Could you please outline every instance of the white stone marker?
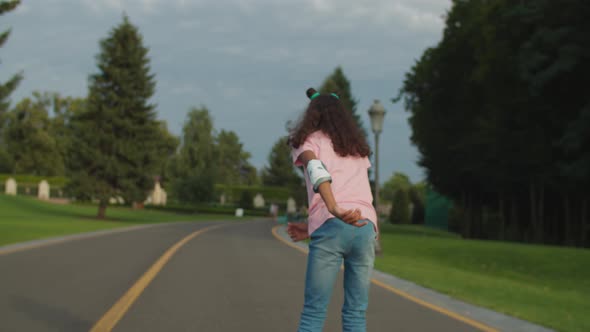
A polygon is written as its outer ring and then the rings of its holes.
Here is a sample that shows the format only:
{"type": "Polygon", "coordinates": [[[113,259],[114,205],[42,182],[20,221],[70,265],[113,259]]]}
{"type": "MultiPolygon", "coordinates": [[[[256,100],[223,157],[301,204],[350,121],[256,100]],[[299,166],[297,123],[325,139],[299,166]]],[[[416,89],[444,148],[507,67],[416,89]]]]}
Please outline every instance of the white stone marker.
{"type": "Polygon", "coordinates": [[[291,213],[296,213],[296,204],[295,200],[291,197],[287,200],[287,213],[293,214],[291,213]]]}
{"type": "Polygon", "coordinates": [[[5,186],[5,193],[8,195],[17,195],[17,185],[16,181],[12,178],[8,178],[6,181],[5,186]]]}
{"type": "Polygon", "coordinates": [[[259,192],[255,197],[253,201],[253,204],[255,208],[261,208],[265,206],[265,201],[263,197],[259,192]]]}
{"type": "Polygon", "coordinates": [[[42,200],[49,200],[50,196],[50,186],[46,180],[42,180],[39,184],[38,189],[38,198],[42,200]]]}

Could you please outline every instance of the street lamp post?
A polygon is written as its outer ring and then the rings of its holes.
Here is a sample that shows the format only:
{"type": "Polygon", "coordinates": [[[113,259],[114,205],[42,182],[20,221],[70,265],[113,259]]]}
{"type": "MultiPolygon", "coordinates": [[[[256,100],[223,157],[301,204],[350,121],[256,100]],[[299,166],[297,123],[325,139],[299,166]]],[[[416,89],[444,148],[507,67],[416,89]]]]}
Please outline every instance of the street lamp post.
{"type": "Polygon", "coordinates": [[[375,136],[375,192],[374,196],[375,202],[375,206],[378,214],[379,200],[379,136],[382,131],[383,123],[385,114],[385,110],[383,106],[379,100],[374,100],[374,102],[368,111],[370,117],[372,130],[375,136]]]}

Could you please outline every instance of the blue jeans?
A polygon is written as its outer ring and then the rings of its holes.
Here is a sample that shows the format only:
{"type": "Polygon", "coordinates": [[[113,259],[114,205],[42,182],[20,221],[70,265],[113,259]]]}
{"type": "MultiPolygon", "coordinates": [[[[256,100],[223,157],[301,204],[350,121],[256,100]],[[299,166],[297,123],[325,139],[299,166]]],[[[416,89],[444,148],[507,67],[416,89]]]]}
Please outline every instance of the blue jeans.
{"type": "Polygon", "coordinates": [[[304,306],[300,321],[299,332],[321,332],[325,321],[327,309],[338,273],[344,260],[344,304],[342,310],[342,331],[347,332],[366,332],[366,312],[368,305],[368,295],[370,283],[370,277],[374,262],[375,239],[376,235],[373,224],[369,221],[367,225],[359,228],[345,223],[339,219],[334,218],[328,220],[319,228],[312,233],[309,248],[306,277],[304,306]]]}

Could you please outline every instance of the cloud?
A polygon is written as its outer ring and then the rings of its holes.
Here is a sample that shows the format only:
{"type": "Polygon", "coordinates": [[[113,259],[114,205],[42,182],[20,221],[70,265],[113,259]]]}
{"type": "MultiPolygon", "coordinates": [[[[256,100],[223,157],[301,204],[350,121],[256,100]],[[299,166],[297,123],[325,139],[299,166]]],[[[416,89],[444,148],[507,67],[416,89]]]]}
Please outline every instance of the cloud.
{"type": "Polygon", "coordinates": [[[198,19],[182,19],[177,22],[176,26],[181,29],[184,30],[193,30],[201,27],[202,25],[201,21],[198,19]]]}
{"type": "Polygon", "coordinates": [[[383,135],[384,142],[382,166],[385,175],[396,169],[406,172],[416,181],[421,173],[414,164],[416,153],[409,143],[409,127],[401,105],[387,102],[396,95],[405,73],[426,47],[433,46],[440,37],[444,23],[441,17],[450,5],[450,0],[147,0],[28,0],[20,8],[20,15],[7,15],[4,22],[14,30],[9,43],[3,48],[0,77],[8,77],[23,68],[26,78],[12,96],[13,102],[35,90],[56,90],[64,95],[81,96],[86,94],[88,75],[97,72],[95,56],[99,51],[98,42],[107,36],[111,28],[121,21],[121,12],[127,12],[133,24],[139,27],[149,51],[152,71],[156,76],[157,89],[152,101],[158,105],[159,116],[168,121],[173,132],[179,135],[187,111],[191,106],[204,104],[212,111],[216,127],[236,131],[252,156],[252,162],[258,166],[263,165],[275,139],[285,134],[284,124],[288,120],[295,120],[306,105],[305,88],[319,85],[339,64],[351,82],[353,95],[359,100],[358,109],[367,128],[369,121],[366,111],[374,99],[381,99],[388,112],[383,135]]]}
{"type": "MultiPolygon", "coordinates": [[[[173,6],[179,9],[183,9],[191,5],[199,4],[201,1],[189,0],[84,0],[83,3],[89,8],[94,11],[99,11],[110,10],[121,11],[130,8],[137,8],[141,9],[145,12],[154,12],[163,6],[173,6]]],[[[72,0],[66,0],[67,2],[72,0]]]]}
{"type": "Polygon", "coordinates": [[[307,0],[308,5],[306,8],[311,9],[310,12],[323,17],[329,17],[334,20],[359,23],[370,25],[376,23],[383,25],[399,24],[411,29],[435,31],[440,29],[443,23],[441,15],[451,2],[448,0],[376,0],[366,1],[344,0],[307,0]]]}
{"type": "Polygon", "coordinates": [[[201,95],[203,94],[203,90],[198,86],[193,83],[176,83],[169,89],[169,93],[173,95],[193,95],[198,94],[196,95],[201,95]]]}
{"type": "Polygon", "coordinates": [[[223,46],[214,50],[218,51],[217,52],[228,55],[237,56],[246,54],[245,48],[239,45],[226,45],[228,46],[223,46]]]}
{"type": "Polygon", "coordinates": [[[286,21],[284,23],[296,26],[297,21],[307,22],[325,19],[327,17],[334,21],[330,25],[340,27],[353,23],[374,24],[387,24],[398,23],[412,29],[433,31],[440,28],[443,22],[441,15],[450,4],[450,0],[367,0],[363,1],[353,0],[283,0],[279,2],[272,0],[225,0],[221,2],[214,0],[83,0],[84,4],[93,11],[113,10],[118,12],[128,9],[138,9],[144,12],[153,13],[163,8],[174,8],[178,10],[186,10],[192,7],[209,8],[222,8],[227,11],[238,10],[241,14],[252,15],[270,8],[276,15],[289,17],[292,22],[286,21]]]}
{"type": "Polygon", "coordinates": [[[14,13],[18,15],[20,15],[25,14],[29,12],[31,8],[29,5],[21,3],[15,10],[14,13]]]}

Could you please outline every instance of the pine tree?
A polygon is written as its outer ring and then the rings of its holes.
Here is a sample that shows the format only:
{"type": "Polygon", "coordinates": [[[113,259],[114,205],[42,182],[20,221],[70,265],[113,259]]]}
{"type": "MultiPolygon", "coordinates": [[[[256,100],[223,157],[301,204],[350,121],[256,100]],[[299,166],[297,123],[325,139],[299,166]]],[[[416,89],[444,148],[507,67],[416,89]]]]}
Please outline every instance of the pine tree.
{"type": "Polygon", "coordinates": [[[87,110],[74,116],[71,122],[73,137],[68,156],[68,165],[71,172],[72,187],[78,192],[99,200],[98,218],[104,219],[109,198],[120,195],[127,201],[142,203],[152,185],[163,160],[157,153],[162,149],[159,142],[161,134],[160,125],[156,118],[155,106],[148,101],[155,91],[154,75],[150,73],[148,50],[143,44],[142,37],[136,27],[131,24],[126,15],[122,23],[112,29],[108,37],[100,42],[100,52],[97,57],[98,73],[90,75],[87,110]]]}
{"type": "MultiPolygon", "coordinates": [[[[6,83],[0,84],[0,119],[8,109],[9,105],[9,101],[8,99],[11,94],[16,88],[22,79],[23,78],[22,73],[13,75],[6,83]]],[[[13,10],[20,4],[20,0],[14,0],[12,1],[4,1],[0,2],[0,15],[13,10]]],[[[7,40],[10,35],[11,30],[7,30],[0,34],[0,47],[2,47],[7,40]]]]}
{"type": "Polygon", "coordinates": [[[357,105],[358,101],[352,96],[350,82],[345,75],[341,67],[340,66],[335,69],[333,73],[326,78],[322,84],[319,90],[322,93],[336,93],[342,102],[346,110],[351,112],[357,124],[366,136],[367,134],[361,118],[357,112],[357,105]]]}
{"type": "Polygon", "coordinates": [[[275,142],[268,156],[268,166],[264,167],[261,172],[261,177],[263,185],[268,186],[278,186],[289,189],[296,202],[305,202],[307,195],[303,181],[303,177],[302,168],[297,168],[294,166],[291,154],[291,148],[287,143],[288,137],[282,137],[275,142]]]}
{"type": "MultiPolygon", "coordinates": [[[[5,114],[8,110],[10,102],[9,101],[9,97],[16,88],[22,79],[23,78],[22,73],[14,74],[6,83],[0,83],[0,172],[7,172],[12,171],[13,165],[13,161],[6,148],[6,144],[3,140],[3,130],[5,119],[5,114]]],[[[11,1],[0,1],[0,15],[13,10],[20,4],[20,0],[15,0],[11,1]]],[[[7,30],[0,34],[0,47],[2,47],[9,37],[11,31],[7,30]]]]}
{"type": "Polygon", "coordinates": [[[268,158],[268,162],[269,166],[264,168],[262,174],[262,180],[264,185],[273,186],[282,186],[292,188],[296,188],[301,186],[302,180],[298,174],[291,158],[291,149],[287,143],[287,137],[282,137],[274,144],[268,158]]]}

